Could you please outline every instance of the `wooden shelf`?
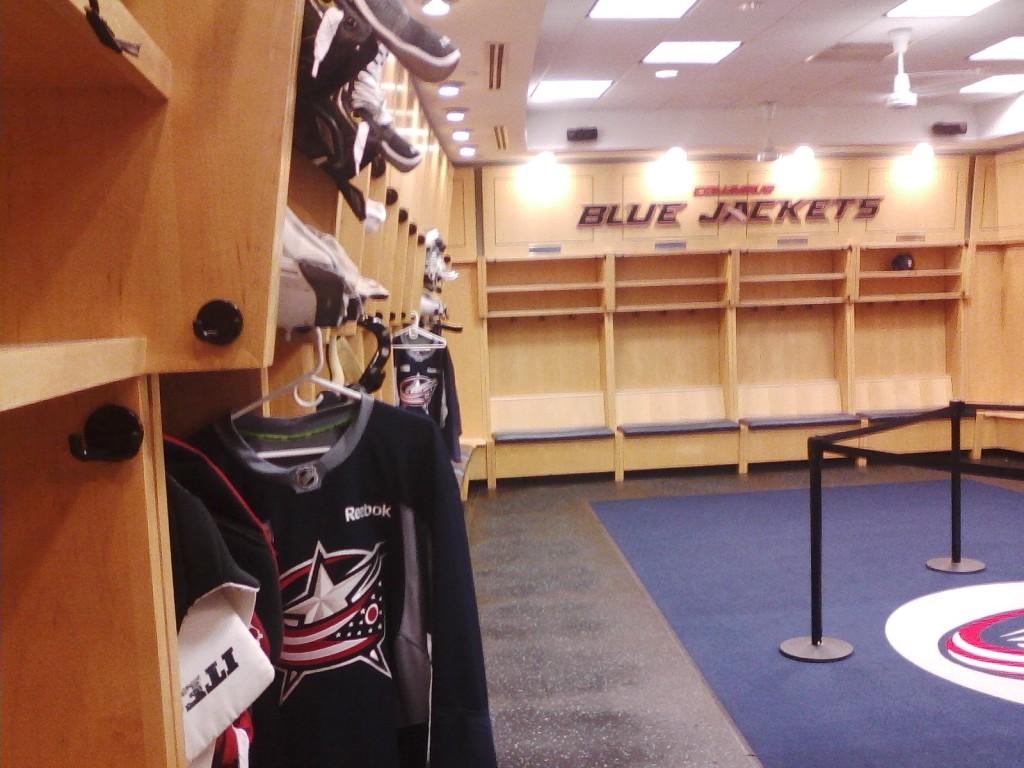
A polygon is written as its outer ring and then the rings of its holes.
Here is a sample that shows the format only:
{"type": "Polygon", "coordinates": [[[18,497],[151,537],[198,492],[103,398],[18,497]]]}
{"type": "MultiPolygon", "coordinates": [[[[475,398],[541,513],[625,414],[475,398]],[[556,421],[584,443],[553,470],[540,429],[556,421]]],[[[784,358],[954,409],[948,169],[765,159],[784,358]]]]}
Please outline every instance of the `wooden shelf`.
{"type": "Polygon", "coordinates": [[[605,309],[592,307],[575,308],[535,309],[500,310],[491,311],[486,314],[488,318],[498,318],[542,317],[555,316],[584,315],[603,314],[605,309]]]}
{"type": "Polygon", "coordinates": [[[658,279],[626,280],[616,282],[615,287],[620,289],[635,288],[662,287],[697,286],[708,286],[723,285],[727,282],[725,278],[696,277],[692,278],[674,278],[658,279]]]}
{"type": "Polygon", "coordinates": [[[916,241],[903,241],[905,242],[883,243],[873,243],[865,244],[860,246],[861,251],[889,251],[898,250],[902,251],[920,249],[930,249],[928,250],[959,248],[965,247],[967,243],[961,242],[938,242],[916,241]]]}
{"type": "Polygon", "coordinates": [[[643,305],[621,305],[616,307],[615,312],[619,313],[691,310],[719,309],[727,306],[724,301],[717,301],[715,302],[687,302],[643,305]]]}
{"type": "Polygon", "coordinates": [[[498,258],[494,257],[486,259],[487,264],[518,263],[527,263],[549,261],[602,261],[606,258],[604,254],[586,254],[582,255],[576,254],[552,254],[543,253],[534,255],[505,257],[498,258]]]}
{"type": "Polygon", "coordinates": [[[997,237],[988,239],[980,237],[976,244],[979,247],[1011,247],[1024,245],[1024,236],[1014,236],[1010,237],[999,238],[997,237]]]}
{"type": "Polygon", "coordinates": [[[88,3],[74,0],[33,0],[33,2],[4,3],[0,9],[0,25],[5,34],[0,73],[5,88],[18,89],[58,88],[62,89],[131,87],[153,100],[166,101],[171,92],[172,69],[170,60],[120,0],[103,0],[100,13],[118,39],[141,45],[138,56],[114,51],[101,43],[86,19],[85,13],[88,3]]]}
{"type": "Polygon", "coordinates": [[[839,255],[848,253],[852,250],[852,246],[848,245],[840,246],[827,246],[803,244],[797,245],[785,245],[774,247],[760,247],[742,248],[738,250],[738,254],[769,255],[783,253],[814,253],[839,255]]]}
{"type": "Polygon", "coordinates": [[[863,279],[904,279],[938,277],[961,277],[963,272],[959,269],[916,269],[914,270],[865,271],[861,272],[859,276],[863,279]]]}
{"type": "Polygon", "coordinates": [[[755,284],[801,282],[811,282],[840,281],[845,279],[845,273],[805,273],[783,274],[773,274],[741,276],[739,280],[740,284],[755,284]]]}
{"type": "Polygon", "coordinates": [[[943,301],[958,300],[964,297],[961,291],[951,292],[908,294],[862,295],[857,299],[857,303],[877,303],[900,302],[925,301],[943,301]]]}
{"type": "Polygon", "coordinates": [[[615,254],[615,259],[628,259],[649,258],[658,259],[668,257],[720,256],[729,254],[731,251],[727,249],[711,250],[679,250],[677,251],[669,250],[658,252],[630,253],[619,253],[615,254]]]}
{"type": "Polygon", "coordinates": [[[795,298],[763,299],[742,300],[736,305],[741,308],[775,307],[788,306],[810,306],[836,304],[841,304],[845,301],[844,297],[799,297],[795,298]]]}
{"type": "Polygon", "coordinates": [[[17,345],[0,345],[0,411],[12,409],[146,373],[146,342],[144,338],[131,337],[100,340],[58,342],[17,345]]]}
{"type": "Polygon", "coordinates": [[[584,282],[580,283],[548,284],[533,284],[499,285],[487,287],[487,294],[498,294],[531,293],[541,291],[553,292],[562,291],[591,290],[600,290],[604,288],[604,284],[600,282],[584,282]]]}

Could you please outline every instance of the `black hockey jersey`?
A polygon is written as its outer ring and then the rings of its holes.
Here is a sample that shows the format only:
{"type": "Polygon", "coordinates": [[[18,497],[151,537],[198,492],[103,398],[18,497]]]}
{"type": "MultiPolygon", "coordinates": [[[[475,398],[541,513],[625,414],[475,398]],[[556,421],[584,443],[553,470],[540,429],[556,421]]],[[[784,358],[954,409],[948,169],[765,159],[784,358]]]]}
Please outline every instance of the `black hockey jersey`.
{"type": "MultiPolygon", "coordinates": [[[[436,426],[431,421],[364,397],[356,405],[328,410],[295,419],[270,419],[249,415],[233,423],[225,418],[193,440],[221,469],[272,532],[278,560],[285,629],[275,686],[281,730],[276,744],[278,768],[402,768],[425,765],[428,722],[430,768],[492,768],[496,765],[488,708],[481,641],[462,508],[452,469],[436,426]],[[258,450],[327,443],[328,452],[291,461],[290,466],[260,458],[258,450]]],[[[256,723],[253,765],[261,764],[260,723],[256,723]]]]}
{"type": "Polygon", "coordinates": [[[274,672],[268,657],[269,646],[262,641],[254,611],[258,586],[257,580],[238,566],[205,504],[167,475],[170,541],[173,567],[175,605],[178,630],[178,653],[186,755],[191,768],[227,768],[248,765],[250,733],[248,709],[274,680],[274,672]]]}
{"type": "Polygon", "coordinates": [[[461,459],[459,440],[461,433],[461,419],[455,384],[454,369],[449,350],[444,347],[422,349],[394,349],[394,358],[399,404],[401,408],[427,415],[441,428],[444,442],[451,458],[457,461],[461,459]]]}

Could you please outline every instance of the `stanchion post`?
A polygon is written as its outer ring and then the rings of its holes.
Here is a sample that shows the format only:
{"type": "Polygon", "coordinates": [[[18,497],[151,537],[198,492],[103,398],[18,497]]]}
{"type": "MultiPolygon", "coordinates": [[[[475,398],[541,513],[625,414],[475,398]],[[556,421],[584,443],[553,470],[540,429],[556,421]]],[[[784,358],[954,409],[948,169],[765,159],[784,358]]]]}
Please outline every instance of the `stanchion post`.
{"type": "Polygon", "coordinates": [[[951,521],[951,544],[949,557],[938,557],[929,559],[925,566],[932,570],[950,573],[974,573],[984,570],[986,566],[983,562],[970,558],[962,559],[962,511],[961,426],[966,407],[963,400],[952,400],[950,404],[950,453],[949,458],[951,521]]]}
{"type": "Polygon", "coordinates": [[[810,537],[811,559],[811,635],[792,638],[780,644],[780,652],[790,659],[808,662],[833,662],[849,657],[853,652],[853,646],[840,638],[823,637],[822,600],[822,475],[824,444],[821,438],[816,436],[808,439],[808,455],[810,466],[810,537]]]}
{"type": "Polygon", "coordinates": [[[961,484],[962,476],[959,464],[961,459],[961,426],[965,403],[961,400],[955,400],[950,402],[950,451],[951,469],[950,473],[951,483],[950,489],[951,497],[951,561],[955,564],[961,563],[961,484]]]}
{"type": "Polygon", "coordinates": [[[810,438],[808,445],[810,464],[810,540],[811,562],[811,642],[815,645],[820,645],[823,633],[822,600],[822,471],[823,454],[820,443],[814,438],[810,438]]]}

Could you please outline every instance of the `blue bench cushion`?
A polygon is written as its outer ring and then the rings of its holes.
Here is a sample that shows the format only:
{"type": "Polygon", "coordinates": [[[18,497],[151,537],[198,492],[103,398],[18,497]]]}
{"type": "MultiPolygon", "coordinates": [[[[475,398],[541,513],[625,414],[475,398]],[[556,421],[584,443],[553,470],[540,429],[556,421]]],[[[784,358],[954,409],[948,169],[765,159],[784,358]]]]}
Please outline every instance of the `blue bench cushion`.
{"type": "MultiPolygon", "coordinates": [[[[862,411],[858,412],[859,416],[870,421],[875,421],[890,418],[897,418],[914,416],[935,409],[927,408],[929,409],[920,408],[918,409],[898,409],[876,410],[862,411]]],[[[938,406],[935,408],[940,408],[944,406],[938,406]]]]}
{"type": "Polygon", "coordinates": [[[734,431],[739,429],[738,422],[720,419],[719,420],[689,421],[654,423],[636,423],[619,425],[618,430],[627,436],[636,435],[685,434],[734,431]]]}
{"type": "Polygon", "coordinates": [[[740,423],[746,425],[750,430],[777,428],[840,425],[855,425],[860,423],[860,417],[852,414],[838,413],[831,414],[818,414],[763,417],[747,417],[740,419],[740,423]]]}
{"type": "Polygon", "coordinates": [[[613,430],[605,426],[570,428],[542,430],[506,431],[494,432],[495,443],[516,443],[542,441],[605,438],[614,436],[613,430]]]}

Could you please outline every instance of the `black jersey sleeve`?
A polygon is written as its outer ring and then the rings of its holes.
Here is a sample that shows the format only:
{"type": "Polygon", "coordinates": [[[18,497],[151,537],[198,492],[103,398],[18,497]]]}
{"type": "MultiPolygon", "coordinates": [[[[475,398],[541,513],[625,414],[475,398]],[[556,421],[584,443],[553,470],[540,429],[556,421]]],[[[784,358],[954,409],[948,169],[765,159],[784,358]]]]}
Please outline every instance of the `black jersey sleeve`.
{"type": "Polygon", "coordinates": [[[421,420],[429,432],[429,446],[422,465],[424,472],[419,487],[424,492],[419,503],[428,513],[431,569],[430,610],[433,679],[431,701],[430,768],[495,768],[496,760],[488,702],[483,652],[464,513],[452,467],[438,427],[431,422],[421,420]]]}

